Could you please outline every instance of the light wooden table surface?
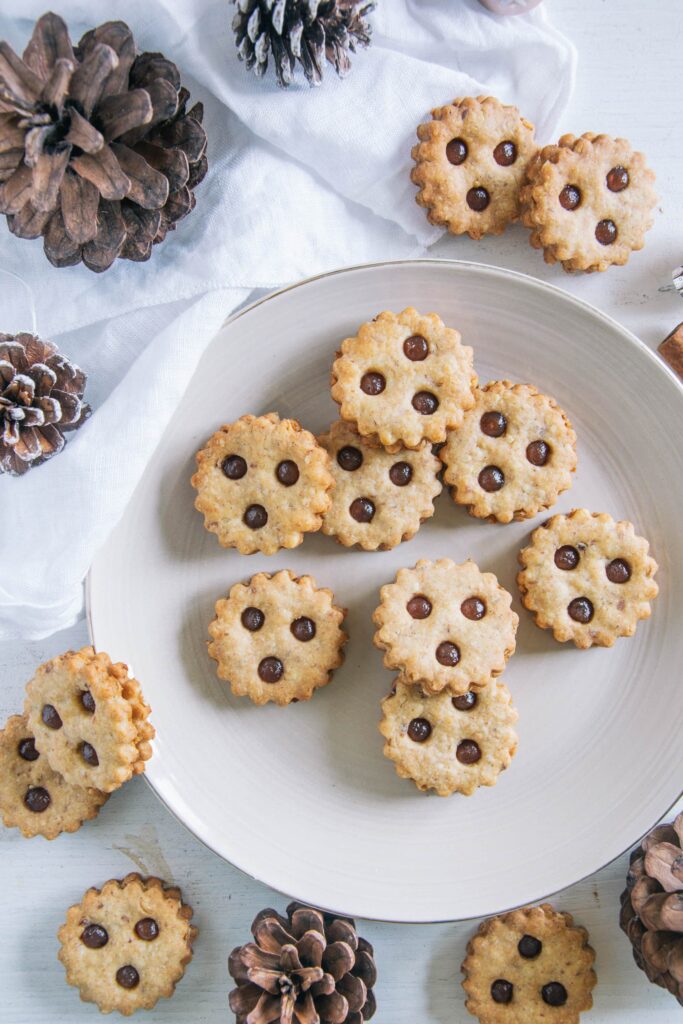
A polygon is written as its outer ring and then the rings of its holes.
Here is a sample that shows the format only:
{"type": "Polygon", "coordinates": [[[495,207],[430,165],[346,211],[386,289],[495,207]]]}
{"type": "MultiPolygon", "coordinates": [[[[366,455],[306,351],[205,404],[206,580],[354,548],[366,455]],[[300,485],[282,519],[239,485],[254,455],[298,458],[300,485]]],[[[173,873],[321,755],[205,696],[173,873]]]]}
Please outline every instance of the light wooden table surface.
{"type": "MultiPolygon", "coordinates": [[[[234,1019],[227,1009],[227,957],[232,947],[246,940],[253,915],[265,905],[283,906],[284,898],[238,872],[205,849],[163,808],[145,782],[137,779],[113,796],[96,821],[54,843],[24,840],[14,831],[0,830],[0,871],[3,929],[0,944],[0,1020],[9,1024],[96,1020],[98,1011],[65,985],[55,934],[66,908],[89,886],[137,869],[179,882],[195,911],[200,934],[193,963],[172,1000],[162,1002],[144,1020],[216,1024],[234,1019]]],[[[683,145],[681,141],[680,55],[683,49],[683,5],[677,0],[545,0],[557,26],[573,39],[579,51],[578,82],[561,129],[579,134],[590,129],[625,136],[646,153],[657,173],[660,207],[645,249],[626,268],[575,279],[547,266],[528,245],[525,231],[517,226],[500,238],[477,243],[450,237],[435,246],[436,255],[479,260],[534,274],[591,301],[654,346],[683,316],[682,300],[657,293],[675,265],[683,262],[683,145]]],[[[375,944],[380,970],[377,1024],[453,1024],[468,1021],[459,984],[459,966],[473,925],[396,926],[362,922],[362,933],[375,944]]],[[[598,984],[593,1011],[585,1018],[595,1024],[667,1024],[680,1020],[681,1009],[673,998],[649,983],[632,962],[629,943],[616,925],[626,866],[624,857],[558,896],[555,904],[573,913],[589,930],[597,955],[598,984]]],[[[0,717],[20,709],[23,685],[40,661],[88,641],[84,624],[46,640],[24,646],[0,644],[0,717]]],[[[641,397],[633,395],[634,416],[641,397]]]]}

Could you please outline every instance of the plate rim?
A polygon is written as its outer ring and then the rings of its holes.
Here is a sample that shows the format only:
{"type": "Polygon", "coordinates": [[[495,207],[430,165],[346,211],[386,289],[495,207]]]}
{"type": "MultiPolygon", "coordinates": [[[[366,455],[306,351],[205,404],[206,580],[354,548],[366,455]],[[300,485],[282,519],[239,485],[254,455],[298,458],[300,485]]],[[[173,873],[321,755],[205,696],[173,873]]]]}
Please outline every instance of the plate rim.
{"type": "MultiPolygon", "coordinates": [[[[445,257],[413,257],[404,259],[382,260],[347,265],[306,277],[271,291],[229,314],[209,341],[186,385],[187,390],[207,349],[215,337],[231,324],[263,304],[289,292],[319,281],[357,271],[365,271],[383,268],[432,265],[436,267],[448,267],[476,272],[483,271],[494,277],[512,278],[577,307],[613,328],[629,343],[646,355],[652,368],[662,373],[674,384],[680,400],[683,404],[683,382],[661,356],[634,333],[592,303],[576,296],[561,287],[526,273],[497,265],[445,257]]],[[[143,772],[145,782],[165,809],[182,827],[208,850],[245,876],[288,899],[308,903],[304,897],[286,893],[270,882],[257,876],[224,855],[206,838],[193,830],[168,803],[147,773],[143,772]]],[[[638,844],[683,798],[683,787],[675,799],[644,832],[613,857],[592,870],[567,883],[560,888],[533,899],[530,903],[541,903],[577,885],[613,864],[638,844]]],[[[410,919],[369,917],[357,912],[350,912],[342,908],[324,907],[327,911],[385,924],[410,925],[446,924],[479,920],[482,915],[471,915],[460,917],[410,919]]],[[[96,553],[84,581],[85,618],[91,644],[97,649],[92,611],[91,588],[94,562],[106,544],[106,539],[96,553]]],[[[520,904],[514,904],[483,915],[488,917],[503,914],[527,905],[530,901],[520,904]]],[[[163,442],[164,430],[157,447],[163,442]]]]}

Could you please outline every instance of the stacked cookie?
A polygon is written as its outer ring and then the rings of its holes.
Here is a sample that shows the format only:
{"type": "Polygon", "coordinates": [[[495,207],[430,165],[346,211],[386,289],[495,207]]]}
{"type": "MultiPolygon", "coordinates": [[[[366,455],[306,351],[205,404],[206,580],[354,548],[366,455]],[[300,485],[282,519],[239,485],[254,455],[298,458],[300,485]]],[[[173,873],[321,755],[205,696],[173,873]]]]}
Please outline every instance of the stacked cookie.
{"type": "Polygon", "coordinates": [[[627,140],[591,133],[561,136],[558,144],[537,148],[533,127],[513,106],[505,106],[493,97],[465,97],[432,111],[432,119],[417,128],[419,143],[411,150],[415,166],[410,177],[420,187],[415,200],[426,209],[429,222],[478,240],[485,234],[500,234],[509,223],[520,219],[531,230],[530,243],[542,251],[547,263],[560,262],[566,271],[602,271],[613,265],[625,265],[631,252],[643,248],[645,232],[652,226],[656,196],[653,188],[654,176],[641,153],[634,152],[627,140]]]}

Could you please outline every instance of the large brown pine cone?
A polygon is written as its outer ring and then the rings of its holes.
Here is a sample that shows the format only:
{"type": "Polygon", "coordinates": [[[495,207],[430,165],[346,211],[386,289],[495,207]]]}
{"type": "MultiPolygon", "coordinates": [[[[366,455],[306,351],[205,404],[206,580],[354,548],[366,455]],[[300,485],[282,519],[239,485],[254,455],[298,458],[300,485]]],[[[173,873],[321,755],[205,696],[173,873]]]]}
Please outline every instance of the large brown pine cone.
{"type": "Polygon", "coordinates": [[[255,942],[234,949],[229,958],[229,972],[238,985],[230,994],[229,1002],[239,1024],[358,1024],[373,1017],[376,1007],[372,989],[377,979],[372,946],[357,934],[354,920],[334,916],[298,903],[288,905],[286,918],[271,909],[262,910],[251,925],[255,942]]]}
{"type": "Polygon", "coordinates": [[[63,432],[77,429],[91,413],[90,406],[82,400],[87,376],[59,352],[54,344],[26,333],[16,335],[0,334],[0,472],[21,475],[61,451],[66,442],[63,432]]]}
{"type": "Polygon", "coordinates": [[[656,827],[632,854],[626,889],[622,894],[620,924],[632,942],[634,959],[651,981],[667,989],[683,1004],[683,812],[672,823],[656,827]]]}
{"type": "Polygon", "coordinates": [[[21,60],[5,42],[0,42],[0,213],[6,214],[10,230],[19,237],[32,239],[43,235],[45,255],[58,268],[83,262],[91,271],[105,271],[118,257],[139,261],[149,259],[153,244],[161,241],[195,205],[194,189],[208,169],[202,104],[186,110],[189,92],[181,86],[177,67],[159,53],[137,53],[132,33],[123,22],[108,22],[86,33],[74,49],[64,20],[50,12],[39,19],[21,60]]]}

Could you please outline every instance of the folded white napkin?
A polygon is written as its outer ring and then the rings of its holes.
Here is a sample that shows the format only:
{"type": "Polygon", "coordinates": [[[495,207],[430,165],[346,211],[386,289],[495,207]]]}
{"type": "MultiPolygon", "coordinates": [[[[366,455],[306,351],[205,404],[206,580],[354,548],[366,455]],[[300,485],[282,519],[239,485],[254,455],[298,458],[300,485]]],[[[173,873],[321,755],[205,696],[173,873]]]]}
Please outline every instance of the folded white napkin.
{"type": "MultiPolygon", "coordinates": [[[[416,205],[408,171],[415,127],[435,107],[459,95],[490,93],[515,104],[536,124],[540,139],[548,139],[571,92],[575,59],[572,45],[548,23],[542,8],[515,18],[497,18],[473,0],[381,0],[372,16],[373,47],[355,54],[350,77],[340,82],[328,66],[322,88],[309,90],[302,77],[288,91],[278,89],[271,77],[259,80],[237,60],[231,29],[232,5],[223,0],[117,0],[114,10],[106,0],[61,0],[60,13],[68,20],[74,43],[86,29],[116,16],[131,25],[139,48],[160,51],[177,63],[193,98],[204,101],[210,173],[197,190],[197,208],[154,253],[147,265],[119,261],[101,276],[80,267],[56,270],[43,257],[41,243],[14,239],[0,220],[0,266],[18,273],[33,293],[38,334],[52,340],[90,375],[86,395],[95,412],[58,457],[20,478],[0,476],[0,638],[39,638],[71,624],[82,612],[82,583],[94,555],[122,513],[206,345],[224,318],[256,288],[269,288],[346,264],[419,255],[439,234],[416,205]]],[[[0,36],[21,53],[46,0],[2,0],[0,36]]],[[[31,328],[30,312],[13,284],[0,274],[0,332],[31,328]]]]}

